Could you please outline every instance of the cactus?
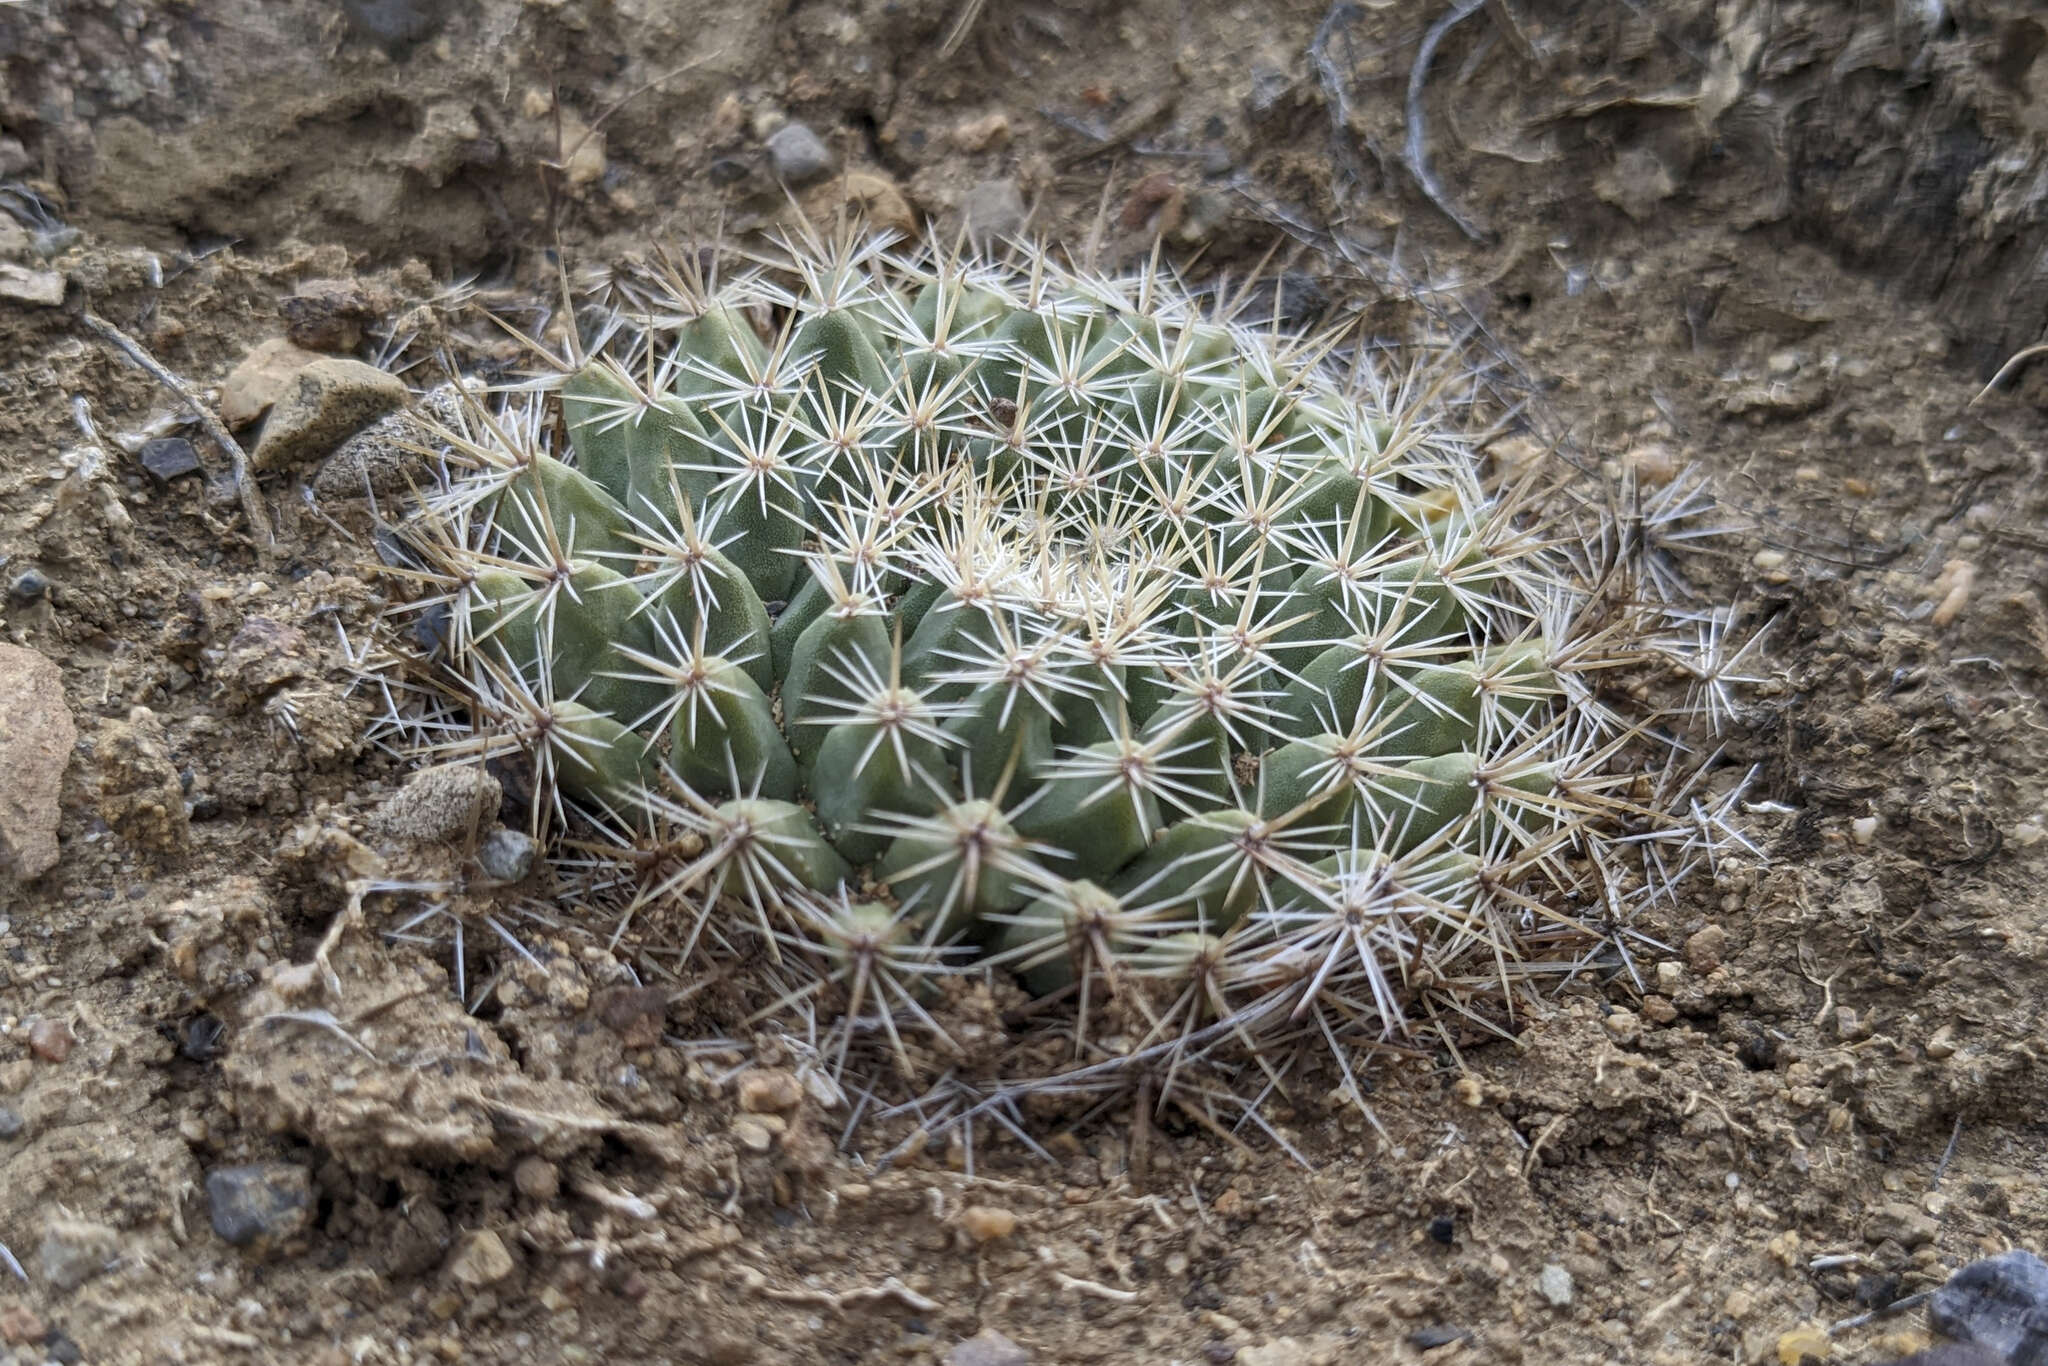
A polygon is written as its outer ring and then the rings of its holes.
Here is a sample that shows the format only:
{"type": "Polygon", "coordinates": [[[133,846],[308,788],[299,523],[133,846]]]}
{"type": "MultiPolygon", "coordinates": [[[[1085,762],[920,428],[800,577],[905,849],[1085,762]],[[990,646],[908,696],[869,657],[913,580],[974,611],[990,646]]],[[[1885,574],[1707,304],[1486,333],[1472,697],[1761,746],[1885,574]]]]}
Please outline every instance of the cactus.
{"type": "Polygon", "coordinates": [[[689,845],[688,858],[627,862],[630,910],[649,921],[680,914],[683,971],[730,953],[783,963],[778,1008],[836,1001],[839,1058],[855,1036],[883,1038],[908,1070],[907,1025],[945,1042],[928,1009],[943,976],[980,971],[1084,1015],[1110,998],[1130,1002],[1144,1043],[1291,1037],[1312,1014],[1334,1044],[1404,1033],[1427,997],[1469,1016],[1474,993],[1512,999],[1526,959],[1555,958],[1572,905],[1609,895],[1624,850],[1673,822],[1621,792],[1653,741],[1598,699],[1591,676],[1641,645],[1635,611],[1577,569],[1530,502],[1487,489],[1478,457],[1404,389],[1379,385],[1363,357],[1245,324],[1152,274],[1124,282],[1065,272],[1032,254],[1022,269],[848,241],[797,243],[788,262],[709,288],[685,272],[620,291],[590,330],[599,351],[471,416],[458,470],[417,512],[413,537],[454,611],[453,687],[476,728],[540,756],[536,822],[598,824],[622,848],[689,845]]]}

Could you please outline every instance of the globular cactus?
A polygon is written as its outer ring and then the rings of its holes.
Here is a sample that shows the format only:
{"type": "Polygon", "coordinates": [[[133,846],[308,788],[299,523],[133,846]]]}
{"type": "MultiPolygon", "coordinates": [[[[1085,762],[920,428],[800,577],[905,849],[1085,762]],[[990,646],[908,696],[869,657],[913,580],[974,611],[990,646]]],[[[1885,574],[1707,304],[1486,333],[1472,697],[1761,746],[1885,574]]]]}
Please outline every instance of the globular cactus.
{"type": "Polygon", "coordinates": [[[1405,1032],[1418,1008],[1493,1020],[1538,959],[1568,959],[1596,939],[1574,916],[1630,896],[1629,843],[1670,827],[1622,758],[1657,746],[1597,696],[1595,672],[1640,650],[1638,626],[1523,500],[1487,487],[1471,447],[1435,426],[1416,392],[1381,381],[1365,352],[1244,323],[1154,274],[1118,281],[1054,269],[1041,254],[1002,266],[851,242],[805,246],[713,289],[687,269],[619,286],[563,370],[469,414],[454,473],[420,508],[412,538],[445,584],[454,627],[445,671],[486,747],[534,759],[537,821],[598,824],[619,847],[672,851],[623,865],[629,910],[676,920],[685,976],[718,954],[811,965],[767,1010],[829,998],[851,1037],[885,1034],[906,1066],[905,1024],[944,1047],[933,984],[949,972],[991,972],[1035,995],[1130,1001],[1124,1045],[1299,1036],[1312,1016],[1335,1045],[1405,1032]]]}

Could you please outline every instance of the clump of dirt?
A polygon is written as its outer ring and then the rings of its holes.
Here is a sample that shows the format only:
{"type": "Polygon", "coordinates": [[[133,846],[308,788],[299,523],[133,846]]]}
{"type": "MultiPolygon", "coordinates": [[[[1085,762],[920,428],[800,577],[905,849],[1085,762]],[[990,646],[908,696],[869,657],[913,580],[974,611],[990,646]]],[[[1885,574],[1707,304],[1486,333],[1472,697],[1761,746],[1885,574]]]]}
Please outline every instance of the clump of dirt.
{"type": "MultiPolygon", "coordinates": [[[[2040,1245],[2048,944],[2035,895],[2048,861],[2048,562],[2035,369],[1981,396],[1982,379],[2040,331],[2041,24],[2020,5],[1463,6],[859,3],[758,8],[584,3],[159,4],[0,5],[0,439],[0,635],[54,663],[76,739],[60,782],[55,865],[0,889],[0,1245],[0,1359],[856,1361],[1013,1360],[1769,1362],[1993,1249],[2040,1245]],[[1202,284],[1285,266],[1291,306],[1425,356],[1456,343],[1472,361],[1455,387],[1515,404],[1488,446],[1499,459],[1707,471],[1729,531],[1673,563],[1768,632],[1727,719],[1724,764],[1755,777],[1727,818],[1751,843],[1634,918],[1621,944],[1494,1042],[1374,1063],[1362,1109],[1287,1085],[1261,1107],[1272,1134],[1214,1132],[1177,1111],[1010,1117],[878,1161],[868,1100],[824,1085],[793,1040],[704,1037],[697,998],[651,997],[608,949],[615,928],[567,921],[480,862],[500,811],[479,791],[417,820],[358,673],[392,588],[373,533],[387,506],[303,464],[262,476],[274,544],[251,527],[211,434],[79,315],[105,318],[211,403],[249,351],[281,338],[397,368],[415,391],[524,364],[524,342],[478,322],[484,305],[559,350],[558,272],[786,221],[793,204],[933,218],[936,233],[1036,230],[1112,266],[1158,248],[1202,284]],[[826,151],[817,168],[792,160],[797,124],[826,151]]],[[[1878,1361],[1915,1345],[1905,1315],[1838,1333],[1836,1359],[1878,1361]]]]}

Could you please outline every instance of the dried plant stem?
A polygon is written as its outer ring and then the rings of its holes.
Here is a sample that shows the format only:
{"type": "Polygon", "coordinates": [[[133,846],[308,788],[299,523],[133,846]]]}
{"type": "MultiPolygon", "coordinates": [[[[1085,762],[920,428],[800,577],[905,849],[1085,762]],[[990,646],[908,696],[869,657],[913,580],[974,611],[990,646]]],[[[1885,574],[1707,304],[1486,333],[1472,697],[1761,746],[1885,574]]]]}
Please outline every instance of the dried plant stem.
{"type": "Polygon", "coordinates": [[[136,340],[110,322],[88,311],[81,315],[85,325],[123,353],[186,405],[230,462],[230,475],[245,515],[255,536],[259,556],[267,561],[277,556],[277,541],[259,488],[249,473],[246,453],[221,421],[182,378],[162,364],[136,340]]]}

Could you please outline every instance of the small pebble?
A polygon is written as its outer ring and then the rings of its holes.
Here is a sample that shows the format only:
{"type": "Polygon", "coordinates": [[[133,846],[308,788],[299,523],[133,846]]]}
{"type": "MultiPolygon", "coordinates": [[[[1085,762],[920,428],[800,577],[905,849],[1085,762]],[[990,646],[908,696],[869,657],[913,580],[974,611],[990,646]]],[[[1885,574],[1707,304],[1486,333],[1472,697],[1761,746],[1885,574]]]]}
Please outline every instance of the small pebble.
{"type": "Polygon", "coordinates": [[[487,1229],[475,1232],[465,1239],[447,1266],[447,1276],[456,1283],[474,1289],[496,1283],[512,1273],[516,1265],[499,1235],[487,1229]]]}
{"type": "Polygon", "coordinates": [[[1410,1333],[1407,1340],[1420,1351],[1428,1351],[1459,1341],[1467,1336],[1466,1331],[1447,1325],[1433,1325],[1410,1333]]]}
{"type": "Polygon", "coordinates": [[[0,1340],[12,1345],[21,1345],[41,1340],[47,1331],[42,1321],[28,1305],[10,1304],[4,1309],[0,1309],[0,1340]]]}
{"type": "Polygon", "coordinates": [[[774,1137],[769,1128],[757,1118],[742,1118],[735,1121],[731,1127],[731,1135],[734,1141],[746,1150],[757,1153],[766,1153],[773,1144],[774,1137]]]}
{"type": "Polygon", "coordinates": [[[1721,965],[1727,942],[1727,931],[1718,925],[1710,924],[1688,938],[1685,947],[1685,956],[1693,970],[1702,974],[1710,974],[1721,965]]]}
{"type": "Polygon", "coordinates": [[[513,1178],[515,1187],[522,1196],[542,1202],[554,1199],[560,1190],[560,1175],[558,1167],[554,1163],[534,1154],[521,1159],[514,1169],[513,1178]]]}
{"type": "Polygon", "coordinates": [[[212,1169],[206,1176],[205,1185],[212,1227],[217,1235],[234,1246],[248,1246],[264,1240],[278,1240],[297,1234],[309,1224],[313,1214],[310,1169],[298,1164],[270,1162],[212,1169]]]}
{"type": "Polygon", "coordinates": [[[1563,1308],[1572,1304],[1574,1297],[1574,1283],[1571,1274],[1560,1264],[1552,1263],[1544,1266],[1538,1276],[1537,1289],[1547,1303],[1555,1308],[1563,1308]]]}
{"type": "Polygon", "coordinates": [[[531,871],[537,852],[537,842],[528,834],[503,827],[491,831],[480,844],[477,851],[478,865],[485,875],[493,881],[511,883],[523,880],[531,871]]]}
{"type": "Polygon", "coordinates": [[[9,1106],[0,1105],[0,1141],[10,1141],[20,1136],[26,1128],[26,1121],[19,1111],[9,1106]]]}
{"type": "Polygon", "coordinates": [[[1447,1213],[1439,1213],[1430,1220],[1427,1226],[1427,1236],[1433,1241],[1444,1246],[1452,1246],[1455,1240],[1456,1228],[1455,1217],[1447,1213]]]}
{"type": "Polygon", "coordinates": [[[62,1020],[40,1019],[30,1026],[28,1042],[31,1052],[45,1062],[62,1063],[68,1058],[76,1042],[68,1023],[62,1020]]]}
{"type": "Polygon", "coordinates": [[[200,471],[201,465],[192,442],[182,437],[166,437],[152,440],[144,444],[137,458],[145,470],[160,486],[168,485],[172,480],[200,471]]]}
{"type": "Polygon", "coordinates": [[[712,161],[706,170],[707,177],[714,186],[723,187],[734,185],[747,178],[751,169],[745,160],[735,157],[721,157],[712,161]]]}
{"type": "Polygon", "coordinates": [[[1635,1012],[1624,1009],[1617,1009],[1610,1012],[1603,1020],[1604,1028],[1616,1042],[1625,1045],[1632,1045],[1640,1041],[1642,1033],[1642,1021],[1635,1012]]]}
{"type": "Polygon", "coordinates": [[[1934,1295],[1928,1306],[1928,1321],[1937,1331],[1960,1342],[1984,1348],[2013,1363],[2033,1363],[2048,1359],[2048,1263],[2029,1251],[2014,1250],[1970,1263],[1956,1271],[1934,1295]]]}
{"type": "Polygon", "coordinates": [[[945,1358],[946,1366],[1031,1366],[1032,1356],[1017,1343],[993,1329],[985,1329],[973,1337],[959,1342],[945,1358]]]}
{"type": "Polygon", "coordinates": [[[774,173],[778,179],[792,185],[808,184],[830,174],[836,164],[833,154],[819,136],[804,124],[792,122],[777,130],[766,139],[774,173]]]}
{"type": "Polygon", "coordinates": [[[105,1225],[83,1220],[53,1219],[47,1226],[38,1253],[44,1279],[61,1290],[68,1292],[108,1269],[117,1258],[121,1240],[117,1231],[105,1225]]]}
{"type": "Polygon", "coordinates": [[[1776,1353],[1781,1366],[1802,1366],[1807,1361],[1827,1361],[1832,1349],[1832,1343],[1824,1328],[1813,1325],[1802,1325],[1783,1334],[1777,1340],[1776,1353]]]}
{"type": "Polygon", "coordinates": [[[1879,823],[1875,816],[1865,816],[1854,819],[1851,824],[1851,836],[1855,844],[1866,847],[1873,844],[1879,823]]]}
{"type": "Polygon", "coordinates": [[[797,1107],[804,1095],[804,1088],[794,1075],[782,1069],[756,1069],[741,1076],[738,1087],[738,1101],[741,1109],[750,1113],[784,1113],[797,1107]]]}
{"type": "Polygon", "coordinates": [[[986,1243],[1010,1236],[1017,1226],[1017,1216],[1011,1211],[997,1207],[974,1205],[965,1208],[960,1215],[960,1225],[977,1244],[986,1243]]]}
{"type": "Polygon", "coordinates": [[[16,576],[9,585],[7,595],[10,602],[18,607],[27,607],[43,600],[48,594],[49,582],[43,574],[31,567],[16,576]]]}

